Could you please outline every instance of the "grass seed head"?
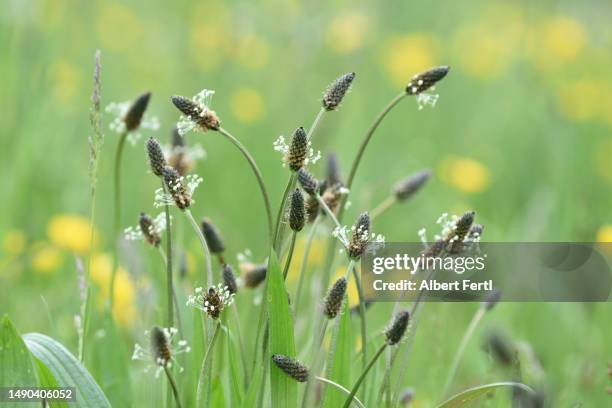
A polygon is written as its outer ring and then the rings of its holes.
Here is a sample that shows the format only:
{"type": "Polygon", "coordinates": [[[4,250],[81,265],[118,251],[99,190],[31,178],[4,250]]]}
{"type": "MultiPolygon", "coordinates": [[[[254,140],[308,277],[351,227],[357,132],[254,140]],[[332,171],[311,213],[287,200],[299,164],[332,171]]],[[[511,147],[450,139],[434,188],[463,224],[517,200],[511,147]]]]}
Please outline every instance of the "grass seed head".
{"type": "Polygon", "coordinates": [[[151,245],[157,247],[161,242],[161,237],[154,224],[153,219],[149,215],[145,213],[141,213],[139,217],[139,225],[144,238],[151,245]]]}
{"type": "Polygon", "coordinates": [[[425,258],[434,258],[439,256],[443,253],[446,248],[447,244],[444,240],[440,239],[428,245],[422,253],[425,258]]]}
{"type": "Polygon", "coordinates": [[[422,188],[424,184],[428,181],[432,173],[430,169],[425,169],[411,175],[397,183],[394,188],[394,194],[398,202],[399,201],[404,201],[413,196],[416,192],[422,188]]]}
{"type": "Polygon", "coordinates": [[[485,342],[485,346],[495,360],[500,364],[504,366],[511,367],[515,360],[516,351],[511,341],[504,335],[496,331],[492,331],[486,335],[485,342]]]}
{"type": "Polygon", "coordinates": [[[140,126],[141,122],[150,100],[151,94],[150,92],[146,92],[137,98],[134,102],[129,108],[123,120],[125,124],[125,129],[129,132],[136,130],[140,126]]]}
{"type": "Polygon", "coordinates": [[[261,284],[265,280],[267,273],[267,269],[268,269],[266,264],[261,264],[259,265],[249,265],[243,272],[242,278],[246,287],[251,288],[255,288],[261,284]]]}
{"type": "Polygon", "coordinates": [[[294,231],[298,232],[302,230],[304,226],[305,222],[305,207],[303,195],[299,189],[295,189],[291,194],[290,198],[289,221],[290,228],[294,231]]]}
{"type": "Polygon", "coordinates": [[[166,366],[170,362],[172,358],[172,354],[169,339],[165,332],[162,328],[157,326],[153,326],[150,332],[151,349],[156,363],[161,366],[166,366]]]}
{"type": "Polygon", "coordinates": [[[310,195],[315,195],[318,191],[319,184],[317,180],[306,170],[304,168],[300,168],[298,172],[298,180],[303,189],[310,195]]]}
{"type": "Polygon", "coordinates": [[[208,109],[204,109],[191,99],[183,96],[174,95],[171,99],[176,108],[196,124],[201,131],[214,130],[218,130],[220,126],[220,121],[215,112],[208,109]]]}
{"type": "Polygon", "coordinates": [[[329,185],[335,185],[341,182],[341,178],[340,165],[336,154],[332,152],[328,155],[326,165],[326,180],[329,185]]]}
{"type": "Polygon", "coordinates": [[[329,86],[324,94],[322,101],[322,105],[327,111],[336,110],[342,101],[344,97],[350,88],[355,76],[355,72],[351,72],[343,75],[338,78],[331,84],[329,86]]]}
{"type": "Polygon", "coordinates": [[[292,358],[285,355],[277,354],[272,355],[273,361],[277,367],[290,377],[299,382],[307,382],[309,375],[309,369],[303,364],[297,360],[292,358]]]}
{"type": "Polygon", "coordinates": [[[151,170],[156,176],[161,177],[163,176],[163,170],[167,163],[166,162],[162,148],[158,141],[155,138],[151,137],[146,141],[146,148],[151,170]]]}
{"type": "Polygon", "coordinates": [[[223,273],[222,271],[223,279],[224,283],[231,295],[232,294],[236,294],[238,290],[238,288],[235,276],[232,267],[228,264],[224,264],[223,267],[223,273]]]}
{"type": "Polygon", "coordinates": [[[484,225],[480,224],[473,224],[470,229],[468,235],[469,238],[473,240],[474,239],[481,237],[484,230],[484,225]]]}
{"type": "Polygon", "coordinates": [[[308,222],[313,223],[316,218],[319,214],[320,210],[319,206],[319,202],[317,200],[314,196],[309,195],[306,200],[306,202],[305,206],[308,222]]]}
{"type": "Polygon", "coordinates": [[[166,165],[163,169],[163,177],[169,193],[172,197],[177,207],[182,210],[189,208],[192,200],[180,174],[172,167],[166,165]]]}
{"type": "Polygon", "coordinates": [[[469,232],[474,220],[475,215],[475,211],[468,211],[457,220],[454,230],[451,237],[457,242],[462,242],[469,232]]]}
{"type": "Polygon", "coordinates": [[[347,288],[347,281],[345,277],[340,277],[334,284],[329,291],[325,299],[324,304],[324,314],[328,319],[332,319],[336,317],[341,309],[344,298],[347,288]]]}
{"type": "Polygon", "coordinates": [[[307,135],[303,127],[299,127],[295,131],[285,158],[285,160],[291,170],[297,171],[304,166],[309,152],[309,143],[307,135]]]}
{"type": "Polygon", "coordinates": [[[179,133],[178,128],[177,126],[174,126],[171,133],[171,145],[173,148],[180,147],[185,147],[185,138],[179,133]]]}
{"type": "Polygon", "coordinates": [[[400,342],[403,337],[408,326],[410,316],[409,311],[405,310],[399,312],[394,318],[389,328],[385,331],[386,341],[388,345],[394,345],[400,342]]]}
{"type": "Polygon", "coordinates": [[[225,249],[224,243],[222,238],[218,230],[209,218],[205,218],[201,224],[201,228],[206,241],[209,247],[211,253],[216,254],[221,254],[225,249]]]}
{"type": "Polygon", "coordinates": [[[427,90],[433,86],[445,77],[449,71],[450,67],[448,66],[438,66],[422,73],[415,75],[408,84],[406,88],[407,95],[417,95],[427,90]]]}
{"type": "Polygon", "coordinates": [[[359,259],[364,252],[369,241],[371,225],[371,220],[368,212],[363,212],[358,218],[353,227],[352,235],[348,247],[348,253],[351,259],[359,259]]]}
{"type": "Polygon", "coordinates": [[[494,290],[488,293],[481,304],[483,308],[487,311],[488,311],[494,308],[496,304],[500,301],[501,297],[501,290],[497,289],[494,289],[494,290]]]}

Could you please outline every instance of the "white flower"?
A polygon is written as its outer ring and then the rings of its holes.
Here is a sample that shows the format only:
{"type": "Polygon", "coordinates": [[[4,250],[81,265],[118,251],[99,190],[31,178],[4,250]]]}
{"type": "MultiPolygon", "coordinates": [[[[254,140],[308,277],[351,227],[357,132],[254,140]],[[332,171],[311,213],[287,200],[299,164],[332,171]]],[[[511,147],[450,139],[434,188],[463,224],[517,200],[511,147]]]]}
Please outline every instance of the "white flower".
{"type": "Polygon", "coordinates": [[[186,341],[182,340],[177,341],[175,345],[173,342],[178,331],[176,328],[171,327],[169,328],[161,328],[161,332],[165,338],[165,344],[168,348],[169,355],[169,359],[164,359],[159,356],[159,350],[155,350],[153,344],[151,337],[151,331],[147,329],[144,333],[148,347],[144,347],[137,343],[134,346],[134,350],[132,356],[132,360],[141,360],[151,363],[145,367],[144,371],[148,373],[151,368],[155,367],[155,377],[158,378],[160,372],[166,367],[170,368],[174,363],[182,373],[183,369],[176,361],[175,356],[184,353],[190,352],[191,350],[186,341]]]}
{"type": "MultiPolygon", "coordinates": [[[[114,118],[109,125],[109,129],[114,132],[121,134],[126,131],[126,127],[124,119],[128,111],[132,104],[132,102],[111,102],[105,109],[106,112],[114,115],[114,118]]],[[[138,130],[140,129],[147,129],[157,131],[160,127],[159,119],[155,116],[149,115],[145,112],[140,123],[139,128],[135,131],[129,132],[127,139],[133,147],[142,136],[138,130]]]]}
{"type": "Polygon", "coordinates": [[[195,295],[190,295],[187,301],[187,305],[198,309],[208,314],[211,318],[215,319],[219,318],[221,311],[232,304],[234,300],[234,294],[230,293],[228,287],[222,284],[219,284],[215,287],[208,288],[208,291],[204,291],[202,287],[199,287],[194,290],[195,295]]]}
{"type": "MultiPolygon", "coordinates": [[[[282,154],[282,163],[283,167],[287,166],[287,157],[289,150],[289,146],[286,141],[284,136],[280,135],[273,143],[274,150],[282,154]]],[[[321,158],[321,154],[320,150],[315,151],[312,147],[312,142],[308,140],[308,153],[306,158],[304,161],[304,166],[311,164],[315,164],[321,158]]]]}
{"type": "MultiPolygon", "coordinates": [[[[189,175],[180,177],[180,182],[185,184],[186,189],[189,196],[192,196],[195,191],[199,185],[204,179],[196,174],[191,174],[189,175]]],[[[164,188],[159,188],[155,190],[154,202],[154,206],[158,208],[174,204],[175,202],[172,195],[168,193],[164,192],[164,188]]],[[[191,203],[195,202],[192,198],[191,203]]]]}
{"type": "MultiPolygon", "coordinates": [[[[128,227],[124,229],[124,236],[126,240],[145,240],[145,235],[143,232],[140,224],[136,224],[138,225],[128,227]]],[[[167,228],[165,213],[162,212],[155,217],[151,226],[152,230],[148,233],[160,235],[167,228]]]]}
{"type": "MultiPolygon", "coordinates": [[[[219,125],[219,121],[214,112],[210,108],[210,104],[215,91],[213,90],[204,89],[190,99],[197,105],[199,112],[199,116],[203,119],[207,119],[210,121],[209,125],[219,125]]],[[[177,124],[177,128],[180,135],[182,136],[193,130],[201,127],[193,118],[186,115],[181,115],[177,124]]]]}
{"type": "MultiPolygon", "coordinates": [[[[416,97],[416,100],[418,105],[418,109],[421,110],[426,106],[428,105],[432,107],[432,109],[436,105],[438,98],[439,100],[439,95],[437,94],[433,94],[425,92],[421,92],[423,93],[419,93],[416,97]]],[[[433,86],[431,89],[434,90],[433,86]]]]}

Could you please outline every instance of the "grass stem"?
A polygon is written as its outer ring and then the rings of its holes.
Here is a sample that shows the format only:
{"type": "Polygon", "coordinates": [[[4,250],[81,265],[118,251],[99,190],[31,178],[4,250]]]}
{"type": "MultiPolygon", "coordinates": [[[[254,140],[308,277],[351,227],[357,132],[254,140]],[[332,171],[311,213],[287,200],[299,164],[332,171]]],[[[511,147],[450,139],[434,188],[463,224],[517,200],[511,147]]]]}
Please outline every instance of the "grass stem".
{"type": "Polygon", "coordinates": [[[257,180],[264,202],[268,227],[268,234],[270,242],[272,241],[273,237],[272,210],[269,198],[262,175],[255,161],[250,153],[243,144],[224,128],[219,128],[219,132],[238,148],[251,167],[254,174],[257,180]]]}
{"type": "MultiPolygon", "coordinates": [[[[330,385],[349,395],[350,395],[350,391],[346,388],[339,384],[333,381],[323,377],[318,376],[314,376],[313,379],[321,382],[325,384],[330,385]]],[[[364,404],[358,399],[356,395],[353,395],[352,398],[354,403],[360,408],[365,408],[364,404]]]]}
{"type": "MultiPolygon", "coordinates": [[[[173,256],[171,226],[170,207],[167,203],[164,207],[165,218],[166,222],[166,267],[167,301],[168,314],[167,315],[168,327],[174,327],[173,298],[176,303],[176,295],[174,290],[172,266],[172,262],[173,256]]],[[[162,188],[165,195],[168,193],[163,179],[161,179],[162,188]]],[[[179,313],[178,306],[177,307],[177,314],[179,313]]]]}
{"type": "Polygon", "coordinates": [[[199,225],[194,218],[190,210],[185,208],[184,212],[189,220],[199,239],[205,256],[206,268],[206,284],[209,289],[213,284],[212,260],[210,251],[208,245],[199,225]]]}
{"type": "Polygon", "coordinates": [[[367,360],[367,334],[366,315],[365,302],[363,288],[361,282],[360,277],[355,264],[354,263],[352,270],[356,285],[358,293],[361,335],[362,347],[363,363],[364,368],[367,360]]]}
{"type": "Polygon", "coordinates": [[[360,376],[352,388],[350,393],[345,402],[342,408],[348,408],[353,399],[362,383],[370,370],[373,366],[377,360],[387,347],[386,341],[379,349],[364,369],[360,376]]]}
{"type": "Polygon", "coordinates": [[[111,274],[110,291],[110,310],[113,311],[114,297],[114,290],[119,253],[118,248],[118,235],[120,230],[121,214],[121,168],[123,152],[128,132],[125,131],[120,134],[114,158],[114,205],[113,209],[114,219],[112,237],[113,246],[115,249],[115,254],[113,257],[113,262],[111,274]]]}
{"type": "Polygon", "coordinates": [[[372,210],[371,209],[370,214],[371,220],[373,220],[382,214],[386,211],[396,203],[396,199],[394,195],[390,195],[377,206],[372,210]]]}
{"type": "Polygon", "coordinates": [[[313,241],[316,235],[316,231],[319,224],[320,217],[317,217],[313,223],[310,230],[306,245],[304,250],[302,262],[300,269],[297,287],[296,291],[295,310],[296,315],[299,315],[298,310],[300,304],[302,291],[306,273],[306,269],[308,265],[308,260],[313,241]]]}
{"type": "Polygon", "coordinates": [[[204,381],[206,378],[206,389],[209,390],[211,381],[212,355],[212,350],[215,344],[217,338],[220,331],[221,323],[217,322],[211,339],[208,345],[203,359],[199,377],[198,382],[196,398],[198,407],[204,406],[208,408],[210,401],[210,397],[209,392],[206,392],[206,400],[203,406],[202,402],[202,395],[203,391],[204,381]]]}
{"type": "Polygon", "coordinates": [[[444,398],[447,394],[456,374],[458,367],[466,347],[480,321],[481,321],[486,312],[485,307],[480,307],[474,315],[469,324],[464,334],[454,358],[450,368],[447,380],[443,389],[442,395],[444,398]]]}
{"type": "Polygon", "coordinates": [[[178,408],[182,408],[181,401],[180,403],[180,398],[175,380],[170,370],[167,366],[164,366],[164,370],[168,379],[170,385],[173,393],[176,404],[178,408]]]}
{"type": "Polygon", "coordinates": [[[286,280],[289,270],[293,255],[295,247],[297,232],[293,230],[292,234],[291,241],[289,249],[284,267],[283,274],[283,279],[286,280]]]}

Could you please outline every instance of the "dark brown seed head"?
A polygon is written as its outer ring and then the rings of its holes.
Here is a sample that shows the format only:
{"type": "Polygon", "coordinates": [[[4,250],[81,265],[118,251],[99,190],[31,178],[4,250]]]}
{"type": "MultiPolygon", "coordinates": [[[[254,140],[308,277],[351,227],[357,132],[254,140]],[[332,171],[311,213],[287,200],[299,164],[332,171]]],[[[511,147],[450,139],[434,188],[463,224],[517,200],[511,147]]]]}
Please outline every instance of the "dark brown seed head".
{"type": "Polygon", "coordinates": [[[183,151],[173,151],[171,155],[169,156],[168,160],[168,164],[176,169],[180,176],[184,176],[190,173],[194,166],[194,162],[192,158],[187,154],[183,151]]]}
{"type": "Polygon", "coordinates": [[[298,127],[294,133],[293,137],[286,155],[285,160],[291,170],[296,171],[303,167],[307,158],[309,149],[309,145],[307,135],[303,127],[298,127]]]}
{"type": "Polygon", "coordinates": [[[401,341],[403,337],[408,326],[410,316],[409,311],[405,310],[398,313],[394,318],[390,326],[385,333],[387,345],[394,345],[401,341]]]}
{"type": "Polygon", "coordinates": [[[448,243],[444,240],[440,239],[428,245],[422,253],[422,255],[426,258],[435,258],[441,256],[444,251],[445,251],[447,244],[448,243]]]}
{"type": "Polygon", "coordinates": [[[300,231],[303,229],[305,222],[305,207],[303,195],[299,189],[295,189],[291,194],[290,198],[289,213],[289,222],[290,228],[294,231],[300,231]]]}
{"type": "Polygon", "coordinates": [[[319,213],[319,203],[315,197],[310,195],[307,196],[305,205],[308,221],[309,222],[313,223],[319,213]]]}
{"type": "Polygon", "coordinates": [[[255,288],[261,284],[265,280],[267,272],[267,264],[254,265],[250,264],[244,268],[242,276],[245,286],[249,288],[255,288]]]}
{"type": "Polygon", "coordinates": [[[204,303],[206,309],[206,313],[213,319],[218,319],[222,310],[225,306],[219,294],[214,287],[210,287],[208,291],[204,296],[203,301],[203,305],[204,303]]]}
{"type": "Polygon", "coordinates": [[[501,291],[498,289],[494,289],[494,290],[488,293],[481,304],[483,308],[487,311],[491,310],[498,303],[501,298],[501,291]]]}
{"type": "Polygon", "coordinates": [[[347,288],[347,282],[346,278],[342,277],[337,280],[329,291],[325,299],[324,304],[324,314],[328,319],[332,319],[336,317],[341,309],[344,298],[347,288]]]}
{"type": "Polygon", "coordinates": [[[432,87],[446,76],[450,68],[447,66],[439,66],[414,76],[406,87],[406,91],[408,95],[416,95],[421,93],[432,87]]]}
{"type": "Polygon", "coordinates": [[[324,95],[322,100],[322,104],[325,109],[329,111],[337,109],[337,108],[348,91],[355,77],[355,73],[351,72],[343,75],[335,80],[327,89],[324,95]]]}
{"type": "Polygon", "coordinates": [[[469,211],[464,214],[456,223],[454,230],[451,234],[450,239],[452,239],[456,242],[462,242],[470,230],[474,220],[475,215],[475,211],[469,211]]]}
{"type": "Polygon", "coordinates": [[[237,283],[233,271],[232,267],[228,264],[224,264],[223,267],[223,278],[224,284],[227,288],[231,295],[237,293],[238,289],[237,283]]]}
{"type": "Polygon", "coordinates": [[[371,221],[368,213],[364,212],[359,217],[354,225],[351,238],[349,242],[348,251],[349,257],[352,259],[359,259],[364,252],[369,241],[370,235],[371,221]]]}
{"type": "Polygon", "coordinates": [[[161,237],[154,224],[153,219],[149,215],[145,213],[141,213],[139,217],[139,225],[144,238],[151,245],[157,247],[161,241],[161,237]]]}
{"type": "Polygon", "coordinates": [[[321,195],[322,199],[331,211],[335,213],[339,203],[342,196],[342,191],[344,186],[340,183],[336,183],[327,187],[321,195]]]}
{"type": "Polygon", "coordinates": [[[177,126],[174,126],[171,133],[171,146],[174,148],[181,147],[185,147],[185,140],[183,136],[179,133],[178,128],[177,126]]]}
{"type": "Polygon", "coordinates": [[[163,175],[165,184],[176,205],[179,209],[183,210],[189,207],[191,203],[191,197],[182,179],[177,170],[169,166],[165,166],[163,169],[163,175]]]}
{"type": "Polygon", "coordinates": [[[285,355],[277,354],[272,355],[273,361],[277,367],[290,377],[299,382],[307,382],[309,375],[309,369],[303,364],[297,360],[292,358],[285,355]]]}
{"type": "Polygon", "coordinates": [[[161,177],[163,176],[163,170],[166,165],[166,161],[164,156],[163,151],[158,141],[155,138],[151,137],[146,141],[146,148],[151,170],[156,176],[161,177]]]}
{"type": "Polygon", "coordinates": [[[163,329],[157,326],[153,326],[150,332],[151,350],[156,364],[162,366],[166,366],[172,358],[172,354],[168,337],[163,329]]]}
{"type": "Polygon", "coordinates": [[[303,189],[310,195],[315,195],[318,191],[318,186],[319,188],[318,182],[308,171],[301,167],[298,172],[298,180],[303,189]]]}
{"type": "Polygon", "coordinates": [[[176,95],[171,98],[173,103],[177,109],[194,122],[196,123],[201,131],[214,130],[218,130],[220,126],[220,121],[215,112],[211,110],[204,109],[192,100],[183,96],[178,96],[176,95]]]}
{"type": "Polygon", "coordinates": [[[336,154],[332,152],[328,155],[327,159],[326,170],[326,180],[328,185],[335,185],[341,182],[340,165],[336,154]]]}
{"type": "Polygon", "coordinates": [[[428,181],[431,176],[431,170],[425,169],[411,175],[397,183],[394,189],[394,194],[398,202],[406,200],[411,197],[428,181]]]}
{"type": "Polygon", "coordinates": [[[128,110],[123,120],[125,124],[127,132],[135,131],[140,126],[142,118],[147,108],[150,99],[151,93],[147,92],[137,98],[128,110]]]}
{"type": "Polygon", "coordinates": [[[508,338],[498,332],[493,331],[488,334],[485,339],[485,345],[492,356],[499,364],[506,366],[512,366],[514,361],[516,352],[513,344],[508,338]]]}
{"type": "Polygon", "coordinates": [[[225,249],[223,241],[221,236],[218,230],[209,218],[205,218],[201,224],[201,228],[206,241],[209,247],[211,253],[216,254],[221,254],[225,249]]]}

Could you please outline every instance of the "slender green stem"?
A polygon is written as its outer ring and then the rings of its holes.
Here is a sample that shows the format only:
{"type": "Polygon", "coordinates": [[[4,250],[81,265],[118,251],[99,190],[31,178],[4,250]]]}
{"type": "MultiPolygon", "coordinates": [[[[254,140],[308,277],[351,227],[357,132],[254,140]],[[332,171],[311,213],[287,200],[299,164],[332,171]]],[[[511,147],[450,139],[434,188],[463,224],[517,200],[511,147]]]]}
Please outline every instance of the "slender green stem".
{"type": "Polygon", "coordinates": [[[286,280],[294,252],[297,233],[296,231],[293,231],[291,239],[291,243],[289,249],[283,272],[283,279],[286,280]]]}
{"type": "Polygon", "coordinates": [[[189,220],[199,239],[205,256],[206,268],[206,278],[207,286],[210,287],[214,284],[213,283],[212,260],[210,251],[208,245],[199,225],[194,218],[190,210],[185,208],[184,212],[189,220]]]}
{"type": "Polygon", "coordinates": [[[211,370],[212,366],[211,362],[212,356],[212,350],[217,338],[220,331],[221,324],[222,323],[218,322],[215,327],[213,335],[208,345],[203,359],[199,377],[198,382],[196,398],[198,407],[204,406],[208,408],[210,400],[210,396],[208,392],[206,392],[206,400],[204,405],[202,403],[202,395],[203,391],[204,381],[206,378],[206,388],[209,389],[211,380],[211,370]]]}
{"type": "MultiPolygon", "coordinates": [[[[173,284],[172,291],[172,301],[176,314],[177,323],[179,331],[182,335],[184,334],[178,301],[176,294],[176,288],[173,284]]],[[[167,258],[166,254],[162,248],[158,246],[157,248],[165,265],[167,262],[167,258]]],[[[167,327],[173,327],[173,322],[167,327]]]]}
{"type": "Polygon", "coordinates": [[[342,227],[339,221],[336,217],[335,215],[320,196],[319,194],[315,194],[315,197],[319,204],[323,209],[327,216],[331,219],[335,226],[336,227],[341,229],[342,227]]]}
{"type": "Polygon", "coordinates": [[[325,114],[326,110],[325,108],[321,108],[317,114],[312,124],[307,133],[307,139],[310,141],[313,136],[315,130],[316,130],[320,123],[324,114],[325,114]]]}
{"type": "Polygon", "coordinates": [[[366,376],[377,360],[387,347],[386,341],[379,349],[365,368],[356,382],[353,387],[343,406],[345,408],[349,408],[350,404],[357,392],[361,384],[364,380],[366,376]]]}
{"type": "Polygon", "coordinates": [[[356,156],[352,164],[346,184],[350,190],[359,165],[365,150],[369,143],[374,133],[384,118],[407,94],[406,92],[402,92],[395,96],[381,112],[370,127],[367,132],[359,148],[356,156]]]}
{"type": "Polygon", "coordinates": [[[113,258],[113,262],[111,274],[110,291],[110,310],[113,311],[115,281],[119,255],[117,245],[118,245],[117,240],[120,228],[121,214],[121,166],[124,147],[128,132],[124,130],[119,137],[119,141],[116,149],[114,161],[114,207],[113,240],[113,245],[115,249],[115,254],[113,258]]]}
{"type": "Polygon", "coordinates": [[[270,241],[272,241],[273,237],[272,211],[269,198],[262,175],[255,161],[252,156],[243,144],[224,128],[219,128],[218,131],[237,147],[248,162],[251,167],[253,172],[256,177],[264,202],[268,226],[268,233],[270,241]]]}
{"type": "MultiPolygon", "coordinates": [[[[339,384],[333,381],[323,377],[318,376],[314,376],[313,379],[332,386],[342,391],[348,395],[350,395],[350,391],[346,388],[339,384]]],[[[365,408],[364,404],[358,399],[356,395],[353,395],[352,398],[354,403],[360,408],[365,408]]]]}
{"type": "MultiPolygon", "coordinates": [[[[320,356],[324,355],[320,353],[327,329],[328,324],[328,320],[321,312],[320,319],[322,323],[318,325],[320,328],[313,331],[315,333],[319,332],[318,337],[311,339],[310,349],[311,357],[311,362],[310,371],[313,373],[319,372],[321,361],[320,356]]],[[[309,377],[304,392],[302,402],[302,408],[305,408],[309,406],[309,399],[311,391],[312,377],[309,377]]]]}
{"type": "Polygon", "coordinates": [[[371,220],[373,220],[382,214],[396,203],[396,199],[394,195],[390,195],[377,206],[372,210],[371,209],[370,214],[371,220]]]}
{"type": "Polygon", "coordinates": [[[363,360],[364,368],[367,360],[367,333],[365,309],[365,302],[363,289],[360,278],[357,268],[354,265],[352,269],[355,281],[357,288],[359,300],[359,307],[361,334],[362,348],[363,360]]]}
{"type": "Polygon", "coordinates": [[[452,363],[449,372],[447,380],[443,389],[442,396],[446,396],[453,381],[457,371],[460,362],[466,347],[480,321],[481,321],[486,312],[485,307],[480,307],[474,315],[467,328],[464,334],[458,349],[455,355],[452,363]]]}
{"type": "Polygon", "coordinates": [[[180,399],[177,386],[174,378],[170,370],[167,366],[164,366],[164,370],[168,379],[170,385],[176,402],[177,407],[180,408],[182,407],[180,400],[180,399]]]}
{"type": "Polygon", "coordinates": [[[313,223],[310,230],[306,245],[304,251],[302,262],[299,274],[298,283],[296,293],[295,308],[295,312],[298,316],[298,311],[301,299],[301,295],[305,278],[307,265],[311,247],[313,242],[316,235],[316,231],[319,224],[321,217],[317,217],[313,223]]]}
{"type": "MultiPolygon", "coordinates": [[[[368,130],[358,150],[358,153],[353,161],[346,185],[348,189],[351,189],[357,169],[367,146],[374,133],[382,121],[391,110],[407,95],[404,91],[393,98],[375,119],[373,123],[368,130]]],[[[328,241],[325,261],[323,270],[322,281],[322,285],[327,285],[329,280],[336,253],[336,240],[331,237],[328,241]]],[[[338,221],[342,221],[348,195],[344,195],[340,202],[337,217],[338,221]]]]}
{"type": "MultiPolygon", "coordinates": [[[[167,291],[167,300],[168,316],[167,314],[168,327],[173,327],[174,323],[173,303],[173,299],[176,300],[176,296],[174,290],[172,266],[173,253],[172,248],[172,236],[171,229],[172,227],[169,206],[167,203],[164,207],[166,226],[166,269],[167,291]]],[[[162,188],[165,195],[167,191],[163,178],[161,179],[162,188]]],[[[178,312],[178,306],[177,308],[177,314],[178,312]]]]}

